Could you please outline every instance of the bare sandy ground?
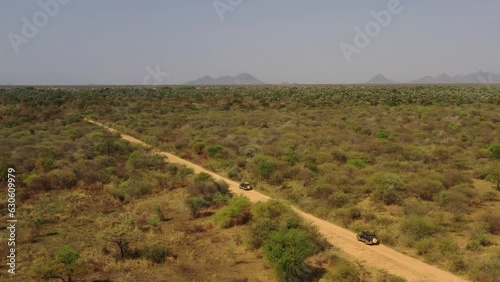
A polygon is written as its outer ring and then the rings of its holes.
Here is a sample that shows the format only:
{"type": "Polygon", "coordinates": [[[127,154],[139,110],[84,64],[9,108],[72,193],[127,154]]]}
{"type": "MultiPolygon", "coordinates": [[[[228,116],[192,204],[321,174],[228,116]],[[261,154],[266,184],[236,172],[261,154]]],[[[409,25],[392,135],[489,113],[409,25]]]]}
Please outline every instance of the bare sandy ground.
{"type": "MultiPolygon", "coordinates": [[[[462,278],[416,259],[398,252],[395,250],[383,245],[369,246],[357,241],[356,234],[352,232],[293,207],[296,212],[306,220],[317,226],[320,233],[333,245],[337,247],[354,259],[372,267],[385,270],[393,274],[403,277],[409,281],[423,281],[450,282],[467,281],[462,278]]],[[[254,190],[246,191],[239,189],[239,183],[226,178],[207,170],[200,166],[169,153],[165,152],[157,152],[167,158],[169,162],[181,164],[192,169],[197,173],[204,172],[210,174],[215,180],[222,180],[229,184],[231,191],[236,194],[242,194],[249,198],[252,202],[265,201],[271,198],[254,190]]],[[[153,147],[125,133],[120,132],[122,138],[132,143],[140,144],[147,147],[153,147]]],[[[105,128],[111,131],[116,132],[116,130],[93,120],[85,119],[87,121],[105,128]]]]}

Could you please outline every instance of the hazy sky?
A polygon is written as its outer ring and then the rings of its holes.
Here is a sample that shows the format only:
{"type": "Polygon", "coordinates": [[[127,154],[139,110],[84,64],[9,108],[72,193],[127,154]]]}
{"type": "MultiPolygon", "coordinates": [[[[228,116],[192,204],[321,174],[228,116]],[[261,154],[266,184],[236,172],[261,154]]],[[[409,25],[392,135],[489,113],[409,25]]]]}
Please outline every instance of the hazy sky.
{"type": "Polygon", "coordinates": [[[152,83],[156,80],[150,72],[157,68],[168,75],[160,75],[159,80],[164,84],[177,84],[206,75],[217,76],[247,72],[267,83],[293,82],[298,83],[353,83],[366,81],[379,72],[394,80],[404,81],[445,72],[451,75],[472,73],[480,70],[500,73],[500,0],[461,0],[419,1],[401,0],[398,8],[386,13],[391,15],[390,21],[383,17],[381,23],[374,24],[373,11],[388,10],[388,4],[394,0],[361,0],[357,1],[321,0],[90,0],[40,0],[51,5],[44,9],[39,1],[0,0],[0,82],[33,83],[133,84],[152,83]],[[356,26],[364,31],[367,24],[372,28],[369,44],[355,44],[356,26]],[[342,42],[356,49],[349,64],[340,47],[342,42]]]}

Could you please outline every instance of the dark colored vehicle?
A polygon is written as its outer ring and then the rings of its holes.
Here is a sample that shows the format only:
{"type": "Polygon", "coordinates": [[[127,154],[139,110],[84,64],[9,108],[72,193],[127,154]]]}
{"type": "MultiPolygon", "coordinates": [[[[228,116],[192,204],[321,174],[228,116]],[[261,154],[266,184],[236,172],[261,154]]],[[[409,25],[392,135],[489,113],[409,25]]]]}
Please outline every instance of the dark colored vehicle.
{"type": "Polygon", "coordinates": [[[379,241],[374,233],[366,231],[364,231],[357,235],[357,240],[363,242],[368,245],[375,245],[379,244],[379,241]]]}
{"type": "Polygon", "coordinates": [[[245,182],[244,182],[240,184],[239,188],[245,190],[251,190],[252,188],[250,184],[251,183],[245,182]]]}

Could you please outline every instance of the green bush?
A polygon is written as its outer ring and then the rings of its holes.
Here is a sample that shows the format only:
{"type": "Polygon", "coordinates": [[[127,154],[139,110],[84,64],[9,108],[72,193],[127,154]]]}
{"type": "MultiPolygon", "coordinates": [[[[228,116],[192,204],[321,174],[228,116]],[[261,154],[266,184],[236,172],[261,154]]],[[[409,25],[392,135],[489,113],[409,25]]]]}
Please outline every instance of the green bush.
{"type": "Polygon", "coordinates": [[[34,225],[36,228],[40,228],[39,227],[47,222],[48,221],[43,218],[37,217],[34,220],[34,225]]]}
{"type": "Polygon", "coordinates": [[[214,221],[219,227],[226,228],[241,224],[245,224],[250,218],[250,201],[247,197],[243,196],[238,196],[231,199],[228,204],[216,212],[214,216],[214,221]]]}
{"type": "Polygon", "coordinates": [[[39,164],[47,171],[48,171],[55,168],[55,164],[56,160],[54,153],[50,151],[47,150],[40,153],[40,157],[38,160],[39,164]]]}
{"type": "Polygon", "coordinates": [[[353,166],[357,168],[361,168],[365,167],[365,161],[361,159],[352,159],[348,160],[346,164],[349,165],[353,166]]]}
{"type": "Polygon", "coordinates": [[[376,134],[376,137],[380,139],[387,139],[390,135],[388,131],[384,129],[380,129],[376,134]]]}
{"type": "Polygon", "coordinates": [[[276,224],[272,219],[268,218],[257,218],[253,217],[251,227],[251,235],[249,239],[249,244],[251,248],[256,249],[260,248],[265,240],[269,235],[272,231],[277,230],[276,224]]]}
{"type": "Polygon", "coordinates": [[[422,200],[431,201],[435,196],[436,195],[444,189],[444,185],[438,180],[429,179],[425,178],[420,178],[415,180],[415,181],[411,186],[410,184],[409,190],[410,190],[422,200]]]}
{"type": "Polygon", "coordinates": [[[311,161],[308,161],[303,165],[311,171],[315,173],[318,173],[319,172],[319,168],[318,168],[317,164],[311,161]]]}
{"type": "Polygon", "coordinates": [[[205,200],[201,198],[197,197],[191,197],[186,200],[186,204],[189,210],[191,211],[192,215],[193,218],[197,218],[199,214],[200,210],[207,206],[207,204],[205,200]]]}
{"type": "Polygon", "coordinates": [[[193,179],[194,183],[209,182],[213,182],[215,181],[210,174],[203,172],[196,174],[193,179]]]}
{"type": "Polygon", "coordinates": [[[470,271],[472,279],[475,281],[488,282],[498,282],[498,277],[500,277],[500,252],[497,253],[488,258],[484,258],[477,261],[473,263],[471,271],[470,271]]]}
{"type": "Polygon", "coordinates": [[[486,213],[481,217],[481,221],[484,222],[487,231],[492,234],[500,234],[500,214],[496,213],[486,213]]]}
{"type": "Polygon", "coordinates": [[[120,139],[119,141],[119,134],[117,135],[110,134],[106,132],[105,134],[99,133],[93,134],[92,138],[95,142],[93,144],[92,151],[97,154],[100,155],[114,156],[124,154],[129,150],[128,145],[124,145],[120,139]]]}
{"type": "Polygon", "coordinates": [[[238,175],[238,171],[237,169],[233,169],[229,171],[228,174],[228,178],[233,180],[237,180],[238,175]]]}
{"type": "Polygon", "coordinates": [[[443,185],[447,188],[449,188],[463,184],[472,183],[472,181],[471,177],[467,174],[455,169],[448,169],[442,173],[443,176],[442,181],[443,185]]]}
{"type": "Polygon", "coordinates": [[[224,158],[227,154],[224,148],[225,147],[223,147],[219,145],[215,145],[213,146],[208,146],[207,149],[207,154],[212,158],[224,158]]]}
{"type": "Polygon", "coordinates": [[[290,165],[294,165],[300,161],[299,157],[295,151],[291,149],[289,149],[283,157],[283,160],[290,165]]]}
{"type": "Polygon", "coordinates": [[[479,251],[484,247],[490,246],[494,244],[494,243],[490,238],[485,232],[482,227],[478,229],[474,230],[471,235],[471,237],[467,244],[466,248],[469,250],[474,251],[479,251]]]}
{"type": "Polygon", "coordinates": [[[404,201],[404,211],[406,215],[414,215],[423,216],[427,214],[431,209],[430,204],[426,202],[424,202],[418,199],[413,198],[409,198],[404,201]]]}
{"type": "Polygon", "coordinates": [[[296,228],[300,226],[302,222],[300,218],[296,215],[290,207],[283,203],[275,200],[271,200],[266,202],[259,202],[254,205],[251,210],[252,217],[250,245],[254,248],[259,248],[272,231],[291,228],[296,228]]]}
{"type": "Polygon", "coordinates": [[[27,178],[23,180],[23,182],[26,186],[28,190],[34,192],[49,191],[51,188],[49,180],[45,175],[40,175],[36,173],[31,173],[27,178]]]}
{"type": "Polygon", "coordinates": [[[492,145],[488,148],[490,152],[492,158],[500,159],[500,144],[494,144],[492,145]]]}
{"type": "Polygon", "coordinates": [[[155,181],[151,178],[146,177],[148,176],[143,176],[144,178],[137,176],[133,178],[128,180],[121,183],[117,185],[113,184],[111,187],[110,191],[113,196],[123,201],[126,195],[133,196],[139,196],[149,194],[156,185],[155,181]]]}
{"type": "Polygon", "coordinates": [[[288,230],[273,231],[265,241],[263,247],[265,256],[274,266],[279,276],[285,281],[297,281],[305,277],[308,273],[308,268],[305,262],[306,259],[316,253],[319,249],[316,243],[316,239],[309,233],[303,230],[297,229],[290,229],[288,230]]]}
{"type": "Polygon", "coordinates": [[[201,155],[205,149],[205,143],[201,142],[197,142],[193,145],[194,149],[198,155],[201,155]]]}
{"type": "Polygon", "coordinates": [[[423,216],[411,215],[402,219],[400,226],[400,230],[403,236],[406,237],[409,242],[413,241],[417,241],[425,238],[430,236],[438,231],[438,227],[435,222],[433,222],[430,218],[423,216]]]}
{"type": "Polygon", "coordinates": [[[424,255],[428,254],[432,252],[435,246],[435,240],[431,238],[424,238],[420,240],[416,242],[415,241],[414,247],[417,251],[419,255],[424,255]]]}
{"type": "Polygon", "coordinates": [[[487,168],[485,179],[492,182],[496,184],[496,189],[500,191],[500,161],[496,161],[487,168]]]}
{"type": "Polygon", "coordinates": [[[80,257],[79,253],[73,250],[70,246],[66,245],[61,248],[61,250],[57,253],[56,258],[56,260],[64,264],[65,265],[70,265],[77,261],[80,257]]]}
{"type": "Polygon", "coordinates": [[[83,118],[83,116],[82,114],[72,113],[71,114],[67,114],[64,120],[66,124],[66,125],[81,122],[83,118]]]}
{"type": "Polygon", "coordinates": [[[143,256],[147,259],[155,263],[159,264],[164,263],[167,255],[168,254],[166,246],[165,246],[161,244],[152,244],[154,245],[149,245],[144,249],[143,256]]]}
{"type": "Polygon", "coordinates": [[[456,272],[458,272],[467,270],[468,267],[468,263],[464,260],[463,256],[459,255],[452,255],[450,259],[450,267],[451,271],[456,272]]]}
{"type": "Polygon", "coordinates": [[[303,229],[307,228],[300,217],[287,205],[281,202],[275,200],[271,200],[266,202],[259,202],[254,205],[251,210],[252,220],[250,242],[251,247],[256,248],[261,247],[263,243],[272,231],[302,228],[303,229]]]}
{"type": "Polygon", "coordinates": [[[222,181],[216,182],[212,180],[207,181],[197,181],[187,188],[189,194],[194,197],[199,197],[201,198],[211,205],[215,204],[214,199],[219,200],[221,195],[230,195],[229,186],[228,184],[222,181]]]}
{"type": "Polygon", "coordinates": [[[448,211],[456,215],[464,214],[470,211],[470,207],[469,206],[471,202],[472,198],[464,193],[461,189],[455,189],[456,186],[451,189],[441,192],[438,196],[437,200],[440,206],[441,206],[448,211]]]}
{"type": "Polygon", "coordinates": [[[194,171],[190,168],[188,168],[184,166],[171,163],[170,163],[166,165],[166,169],[170,176],[174,176],[184,179],[186,176],[194,174],[194,171]]]}
{"type": "Polygon", "coordinates": [[[269,180],[271,176],[278,168],[277,164],[270,158],[262,155],[258,155],[253,158],[254,163],[258,166],[257,167],[258,173],[260,177],[264,179],[269,180]]]}
{"type": "Polygon", "coordinates": [[[373,196],[376,201],[382,202],[387,205],[401,204],[404,196],[404,187],[405,185],[398,175],[387,173],[378,173],[373,176],[372,183],[374,184],[375,188],[373,196]]]}
{"type": "Polygon", "coordinates": [[[437,247],[439,251],[442,255],[444,257],[449,257],[460,254],[460,250],[458,246],[452,239],[445,237],[439,239],[437,243],[437,247]]]}
{"type": "Polygon", "coordinates": [[[352,222],[356,220],[361,219],[362,215],[362,213],[361,209],[355,206],[350,206],[352,207],[341,208],[343,209],[338,209],[335,214],[337,219],[341,221],[344,226],[348,227],[352,222]]]}
{"type": "Polygon", "coordinates": [[[333,268],[328,269],[328,272],[324,278],[328,281],[335,281],[356,282],[360,281],[360,272],[358,268],[357,268],[355,264],[347,260],[343,259],[337,257],[332,267],[333,268]]]}
{"type": "Polygon", "coordinates": [[[161,170],[166,167],[166,163],[163,156],[159,155],[153,155],[145,151],[136,151],[131,153],[128,159],[127,164],[131,170],[161,170]]]}
{"type": "Polygon", "coordinates": [[[148,224],[153,227],[157,227],[160,221],[160,218],[158,216],[154,216],[148,219],[148,224]]]}
{"type": "Polygon", "coordinates": [[[76,175],[71,169],[67,168],[63,169],[56,169],[52,170],[48,173],[47,174],[47,178],[50,184],[53,189],[65,189],[72,188],[77,183],[77,179],[76,175]]]}
{"type": "Polygon", "coordinates": [[[466,249],[471,251],[475,251],[476,252],[481,250],[482,249],[480,241],[472,239],[470,240],[469,240],[466,246],[466,249]]]}
{"type": "Polygon", "coordinates": [[[328,204],[332,206],[333,207],[339,208],[344,206],[349,202],[350,198],[350,196],[342,191],[338,191],[333,193],[328,197],[328,204]]]}
{"type": "Polygon", "coordinates": [[[212,199],[212,206],[216,208],[222,207],[228,204],[228,203],[231,199],[231,194],[225,194],[220,192],[216,192],[218,193],[215,193],[212,199]]]}

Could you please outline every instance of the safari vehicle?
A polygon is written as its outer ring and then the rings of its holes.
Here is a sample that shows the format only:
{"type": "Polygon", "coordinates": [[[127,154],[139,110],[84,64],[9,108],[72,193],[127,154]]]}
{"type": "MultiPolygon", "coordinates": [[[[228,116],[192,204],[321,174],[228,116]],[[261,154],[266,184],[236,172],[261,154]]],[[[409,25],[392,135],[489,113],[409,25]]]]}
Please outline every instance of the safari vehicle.
{"type": "Polygon", "coordinates": [[[363,242],[368,245],[378,245],[379,243],[379,241],[374,233],[366,231],[364,231],[357,235],[357,240],[363,242]]]}
{"type": "Polygon", "coordinates": [[[245,190],[251,190],[252,188],[249,182],[242,182],[239,186],[240,189],[245,190]]]}

